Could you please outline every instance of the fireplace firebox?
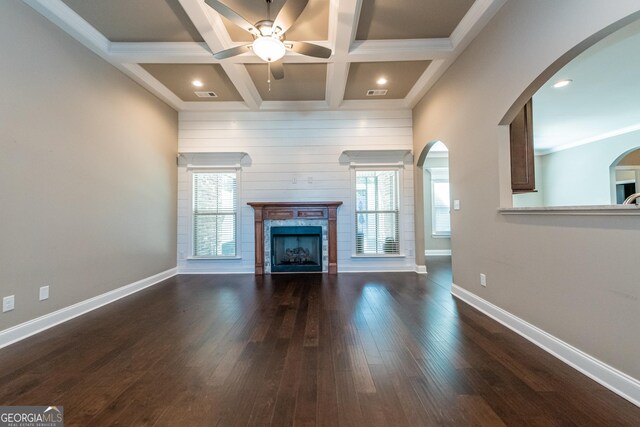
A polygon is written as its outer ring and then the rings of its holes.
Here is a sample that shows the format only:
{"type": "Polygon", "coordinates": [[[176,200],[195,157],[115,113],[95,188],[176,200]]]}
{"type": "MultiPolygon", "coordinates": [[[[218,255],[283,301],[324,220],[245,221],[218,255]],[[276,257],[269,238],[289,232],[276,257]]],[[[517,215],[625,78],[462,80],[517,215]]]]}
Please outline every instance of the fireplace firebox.
{"type": "Polygon", "coordinates": [[[322,272],[322,227],[314,226],[283,226],[283,227],[271,227],[271,272],[322,272]]]}

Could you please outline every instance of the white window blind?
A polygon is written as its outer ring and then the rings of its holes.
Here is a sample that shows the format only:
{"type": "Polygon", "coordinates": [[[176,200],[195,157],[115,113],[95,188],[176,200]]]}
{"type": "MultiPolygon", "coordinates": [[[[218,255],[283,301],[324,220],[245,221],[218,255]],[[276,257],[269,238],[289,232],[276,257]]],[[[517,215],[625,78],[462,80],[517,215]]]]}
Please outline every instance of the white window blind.
{"type": "Polygon", "coordinates": [[[236,240],[237,204],[237,177],[235,172],[193,172],[193,256],[198,257],[219,257],[236,256],[237,248],[236,240]]]}
{"type": "Polygon", "coordinates": [[[451,234],[450,215],[450,188],[448,180],[442,180],[432,180],[432,234],[438,236],[448,236],[451,234]]]}
{"type": "Polygon", "coordinates": [[[356,203],[356,254],[399,254],[400,250],[399,245],[399,172],[395,170],[372,171],[368,170],[355,170],[356,203]]]}

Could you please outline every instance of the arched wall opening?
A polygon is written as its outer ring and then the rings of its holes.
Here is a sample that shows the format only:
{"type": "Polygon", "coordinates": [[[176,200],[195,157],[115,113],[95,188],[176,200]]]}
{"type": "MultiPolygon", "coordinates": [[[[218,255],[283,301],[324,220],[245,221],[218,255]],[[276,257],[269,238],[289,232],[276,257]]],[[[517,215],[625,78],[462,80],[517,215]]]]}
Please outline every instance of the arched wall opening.
{"type": "Polygon", "coordinates": [[[420,216],[421,223],[423,247],[417,255],[423,256],[428,270],[428,261],[426,257],[432,257],[451,256],[451,224],[450,215],[451,203],[449,177],[449,151],[447,147],[441,140],[429,141],[418,156],[416,181],[421,188],[416,196],[416,202],[422,209],[420,216]]]}
{"type": "Polygon", "coordinates": [[[627,151],[621,155],[611,164],[610,169],[611,196],[612,204],[623,204],[626,199],[632,195],[640,192],[640,141],[638,147],[627,151]]]}
{"type": "MultiPolygon", "coordinates": [[[[502,207],[530,208],[572,206],[606,206],[619,204],[615,172],[611,163],[622,154],[640,145],[640,103],[635,95],[640,88],[640,84],[635,76],[640,70],[640,57],[637,47],[640,42],[640,25],[639,14],[635,13],[598,32],[571,49],[545,70],[522,94],[502,119],[501,124],[508,125],[519,107],[531,98],[533,107],[532,122],[533,156],[527,158],[526,164],[533,164],[535,172],[535,192],[530,188],[523,192],[512,191],[509,178],[501,180],[502,207]]],[[[516,165],[525,164],[519,153],[510,176],[519,176],[516,165]]],[[[628,171],[617,175],[625,176],[617,181],[629,181],[632,173],[628,171]]]]}

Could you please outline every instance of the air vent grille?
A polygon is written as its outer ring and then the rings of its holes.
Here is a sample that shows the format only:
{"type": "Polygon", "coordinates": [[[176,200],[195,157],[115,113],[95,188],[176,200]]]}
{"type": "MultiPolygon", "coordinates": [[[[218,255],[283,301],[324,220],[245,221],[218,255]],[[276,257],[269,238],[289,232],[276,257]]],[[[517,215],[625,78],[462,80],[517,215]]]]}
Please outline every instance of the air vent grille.
{"type": "Polygon", "coordinates": [[[209,91],[194,91],[195,95],[201,98],[217,98],[218,96],[215,92],[209,91]]]}
{"type": "Polygon", "coordinates": [[[367,96],[383,96],[387,94],[388,90],[386,89],[378,89],[374,90],[368,90],[367,92],[367,96]]]}

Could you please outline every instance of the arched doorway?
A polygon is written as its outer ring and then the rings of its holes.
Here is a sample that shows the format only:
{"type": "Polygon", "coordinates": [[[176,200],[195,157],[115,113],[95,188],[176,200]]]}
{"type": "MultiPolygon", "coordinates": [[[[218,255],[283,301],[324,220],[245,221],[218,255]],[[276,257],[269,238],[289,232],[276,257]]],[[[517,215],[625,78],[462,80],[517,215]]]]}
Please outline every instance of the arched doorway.
{"type": "Polygon", "coordinates": [[[450,214],[451,204],[449,174],[449,150],[442,141],[436,140],[428,144],[423,150],[417,164],[422,174],[417,178],[422,180],[424,239],[424,254],[428,271],[429,265],[441,261],[450,263],[451,251],[451,225],[450,214]]]}
{"type": "Polygon", "coordinates": [[[626,152],[617,158],[611,165],[610,169],[612,204],[622,204],[627,198],[633,194],[640,192],[640,148],[636,148],[626,152]]]}

